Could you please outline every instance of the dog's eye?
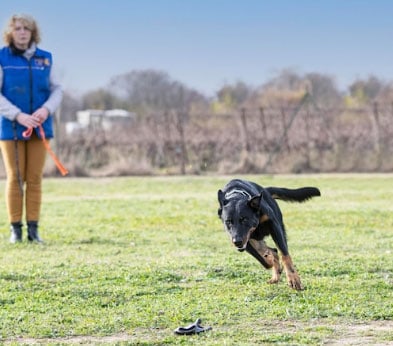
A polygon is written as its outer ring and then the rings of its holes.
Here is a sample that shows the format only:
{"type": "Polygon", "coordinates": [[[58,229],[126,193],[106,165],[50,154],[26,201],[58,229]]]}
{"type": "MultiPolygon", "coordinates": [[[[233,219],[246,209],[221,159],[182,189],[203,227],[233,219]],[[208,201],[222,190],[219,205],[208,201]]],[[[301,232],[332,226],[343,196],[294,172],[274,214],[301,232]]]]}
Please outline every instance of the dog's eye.
{"type": "Polygon", "coordinates": [[[242,224],[248,223],[246,222],[248,221],[246,217],[240,217],[239,222],[242,224]]]}
{"type": "Polygon", "coordinates": [[[232,220],[231,219],[227,219],[226,221],[225,219],[225,223],[228,228],[232,223],[232,220]]]}

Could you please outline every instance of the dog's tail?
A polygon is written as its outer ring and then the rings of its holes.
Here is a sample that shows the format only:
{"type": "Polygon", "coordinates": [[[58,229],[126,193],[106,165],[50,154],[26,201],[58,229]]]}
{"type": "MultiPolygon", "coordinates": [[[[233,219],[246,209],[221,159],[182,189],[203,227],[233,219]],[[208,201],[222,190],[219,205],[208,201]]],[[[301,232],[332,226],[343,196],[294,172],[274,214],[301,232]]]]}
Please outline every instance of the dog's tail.
{"type": "Polygon", "coordinates": [[[268,187],[266,189],[274,199],[278,199],[283,200],[289,202],[304,202],[313,197],[320,196],[321,194],[319,189],[314,187],[304,187],[296,189],[292,189],[273,187],[268,187]]]}

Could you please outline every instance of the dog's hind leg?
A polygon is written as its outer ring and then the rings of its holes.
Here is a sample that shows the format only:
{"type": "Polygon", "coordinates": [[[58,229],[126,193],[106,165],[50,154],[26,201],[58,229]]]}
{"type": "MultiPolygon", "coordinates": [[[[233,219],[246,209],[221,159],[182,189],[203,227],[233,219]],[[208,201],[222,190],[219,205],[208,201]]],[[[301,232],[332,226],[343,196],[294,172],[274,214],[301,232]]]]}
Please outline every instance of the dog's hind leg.
{"type": "Polygon", "coordinates": [[[272,284],[279,282],[282,270],[280,264],[278,255],[277,250],[269,247],[266,244],[263,240],[250,239],[247,245],[246,251],[252,255],[267,269],[272,268],[272,278],[268,282],[272,284]]]}

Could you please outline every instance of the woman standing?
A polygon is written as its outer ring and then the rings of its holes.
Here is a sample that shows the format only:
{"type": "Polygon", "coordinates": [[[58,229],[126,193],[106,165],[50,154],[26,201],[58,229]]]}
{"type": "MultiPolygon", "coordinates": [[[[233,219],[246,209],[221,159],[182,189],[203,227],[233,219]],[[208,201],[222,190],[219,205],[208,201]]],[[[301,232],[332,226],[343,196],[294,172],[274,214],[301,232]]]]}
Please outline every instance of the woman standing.
{"type": "Polygon", "coordinates": [[[43,242],[37,233],[41,207],[41,185],[46,155],[46,150],[39,131],[40,124],[47,139],[53,138],[52,115],[60,104],[62,99],[62,88],[54,79],[52,71],[52,53],[39,49],[37,45],[41,39],[39,29],[35,20],[29,15],[13,15],[10,19],[3,35],[5,45],[0,51],[0,146],[7,176],[6,191],[6,201],[11,230],[10,243],[22,242],[22,231],[23,207],[25,203],[27,230],[27,239],[32,242],[43,242]],[[26,136],[25,130],[30,128],[35,129],[26,136]]]}

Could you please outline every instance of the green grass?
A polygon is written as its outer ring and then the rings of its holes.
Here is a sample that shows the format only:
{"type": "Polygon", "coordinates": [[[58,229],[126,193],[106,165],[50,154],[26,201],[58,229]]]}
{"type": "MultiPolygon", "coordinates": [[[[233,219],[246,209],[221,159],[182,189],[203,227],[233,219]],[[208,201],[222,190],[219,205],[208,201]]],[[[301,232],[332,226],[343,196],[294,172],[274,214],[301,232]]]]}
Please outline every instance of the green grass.
{"type": "MultiPolygon", "coordinates": [[[[270,272],[265,270],[248,254],[235,252],[217,216],[217,191],[228,181],[229,177],[142,177],[103,179],[45,179],[41,228],[41,235],[46,241],[44,245],[23,244],[12,245],[8,243],[9,233],[4,198],[0,202],[0,250],[1,256],[0,279],[0,341],[11,344],[31,341],[56,344],[60,342],[109,343],[140,345],[242,345],[265,344],[288,345],[318,345],[330,338],[339,338],[347,327],[393,319],[393,231],[393,175],[313,175],[309,176],[251,176],[245,177],[266,186],[298,187],[308,185],[319,186],[322,196],[304,204],[288,204],[280,202],[287,228],[290,251],[306,289],[300,293],[286,287],[285,276],[278,285],[269,285],[270,272]],[[212,326],[213,330],[196,336],[184,337],[174,335],[173,329],[193,322],[199,316],[204,324],[212,326]]],[[[393,339],[393,332],[384,331],[374,336],[381,342],[393,339]]],[[[4,191],[4,181],[0,181],[0,191],[4,191]]]]}

